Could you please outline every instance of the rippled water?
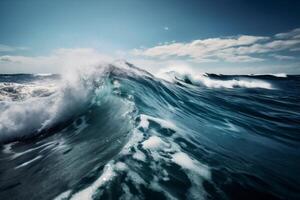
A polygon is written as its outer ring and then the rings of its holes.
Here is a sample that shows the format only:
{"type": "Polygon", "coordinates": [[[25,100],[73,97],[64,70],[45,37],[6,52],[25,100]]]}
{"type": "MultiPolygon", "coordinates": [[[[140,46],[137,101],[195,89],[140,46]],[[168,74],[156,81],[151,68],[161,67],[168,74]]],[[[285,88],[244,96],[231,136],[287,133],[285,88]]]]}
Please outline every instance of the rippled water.
{"type": "Polygon", "coordinates": [[[96,68],[91,72],[79,73],[71,78],[55,75],[0,75],[0,176],[0,199],[299,199],[300,183],[300,134],[300,76],[273,75],[231,76],[208,74],[193,75],[168,72],[160,79],[127,63],[120,66],[109,65],[96,68]]]}

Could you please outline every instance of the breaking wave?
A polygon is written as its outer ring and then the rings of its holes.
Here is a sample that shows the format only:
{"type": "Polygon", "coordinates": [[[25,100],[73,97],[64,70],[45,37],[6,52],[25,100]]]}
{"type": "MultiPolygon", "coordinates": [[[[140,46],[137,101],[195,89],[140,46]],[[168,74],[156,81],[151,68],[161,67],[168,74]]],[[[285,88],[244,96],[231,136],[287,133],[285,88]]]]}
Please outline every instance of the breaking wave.
{"type": "Polygon", "coordinates": [[[188,83],[196,85],[203,85],[210,88],[238,88],[236,87],[245,88],[256,88],[273,89],[272,85],[268,82],[260,80],[254,79],[248,79],[250,78],[236,76],[233,78],[227,79],[229,78],[224,75],[214,75],[212,76],[217,76],[217,78],[213,78],[208,74],[202,74],[194,75],[186,73],[184,74],[173,71],[172,72],[168,72],[164,75],[161,77],[169,81],[175,81],[179,80],[188,83]]]}

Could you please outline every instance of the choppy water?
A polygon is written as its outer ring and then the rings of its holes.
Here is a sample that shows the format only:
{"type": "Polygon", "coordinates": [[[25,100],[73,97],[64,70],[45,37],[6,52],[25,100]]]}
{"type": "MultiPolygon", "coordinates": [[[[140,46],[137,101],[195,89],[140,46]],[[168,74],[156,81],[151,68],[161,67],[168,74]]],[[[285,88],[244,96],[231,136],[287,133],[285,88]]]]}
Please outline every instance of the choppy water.
{"type": "Polygon", "coordinates": [[[164,79],[157,78],[128,64],[103,66],[89,72],[63,77],[56,75],[0,75],[0,199],[168,199],[300,199],[300,182],[300,76],[271,75],[233,76],[206,74],[190,76],[171,72],[164,75],[164,79]]]}

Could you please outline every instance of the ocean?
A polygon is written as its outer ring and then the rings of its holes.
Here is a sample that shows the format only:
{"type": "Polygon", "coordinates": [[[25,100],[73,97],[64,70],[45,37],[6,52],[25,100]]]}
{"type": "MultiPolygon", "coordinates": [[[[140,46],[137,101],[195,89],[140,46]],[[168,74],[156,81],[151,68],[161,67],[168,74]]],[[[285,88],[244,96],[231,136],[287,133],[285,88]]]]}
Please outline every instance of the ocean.
{"type": "Polygon", "coordinates": [[[157,77],[126,62],[121,64],[109,64],[78,72],[62,74],[0,74],[0,199],[9,199],[13,200],[26,199],[38,200],[45,199],[84,199],[237,199],[300,199],[300,76],[280,74],[250,75],[186,74],[173,71],[157,77]]]}

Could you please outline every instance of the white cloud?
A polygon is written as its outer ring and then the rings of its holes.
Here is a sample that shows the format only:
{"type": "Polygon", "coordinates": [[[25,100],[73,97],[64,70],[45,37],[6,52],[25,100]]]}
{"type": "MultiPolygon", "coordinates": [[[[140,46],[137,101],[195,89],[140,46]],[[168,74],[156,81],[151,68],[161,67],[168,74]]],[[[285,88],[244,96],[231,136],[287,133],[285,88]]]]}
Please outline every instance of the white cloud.
{"type": "Polygon", "coordinates": [[[292,48],[291,51],[300,51],[300,47],[295,47],[297,48],[292,48]]]}
{"type": "Polygon", "coordinates": [[[287,51],[291,51],[300,47],[300,37],[298,37],[298,33],[300,33],[300,29],[296,29],[290,32],[277,34],[273,37],[253,36],[245,35],[223,38],[211,38],[200,40],[195,40],[190,42],[184,43],[177,42],[169,44],[160,45],[145,49],[135,49],[131,51],[132,55],[160,59],[173,59],[174,57],[184,59],[188,59],[198,63],[205,62],[221,61],[238,63],[245,62],[260,62],[266,60],[267,58],[266,54],[274,52],[287,51]]]}
{"type": "Polygon", "coordinates": [[[293,39],[291,38],[295,39],[299,39],[300,37],[300,28],[297,28],[293,30],[288,32],[276,34],[275,37],[282,39],[293,39]]]}
{"type": "Polygon", "coordinates": [[[296,58],[294,56],[280,55],[276,54],[272,54],[271,56],[277,59],[282,60],[292,60],[296,58]]]}
{"type": "Polygon", "coordinates": [[[164,30],[167,31],[169,30],[169,27],[166,26],[165,28],[164,26],[164,30]]]}
{"type": "Polygon", "coordinates": [[[29,73],[57,73],[61,72],[61,70],[72,67],[77,67],[81,66],[94,65],[100,62],[108,62],[113,59],[109,56],[99,52],[94,49],[86,48],[76,48],[74,49],[58,49],[54,51],[48,56],[15,56],[10,55],[0,56],[0,73],[24,73],[22,72],[29,73]]]}
{"type": "Polygon", "coordinates": [[[26,47],[15,47],[2,44],[0,44],[0,52],[11,52],[19,50],[28,50],[28,48],[26,47]]]}
{"type": "Polygon", "coordinates": [[[210,62],[214,60],[235,61],[243,62],[256,61],[260,61],[261,59],[243,55],[244,56],[236,56],[237,52],[233,55],[233,51],[229,48],[235,48],[241,46],[252,44],[258,41],[262,41],[268,39],[267,37],[263,37],[249,36],[244,35],[239,37],[231,38],[213,38],[201,40],[195,40],[189,43],[174,43],[156,46],[148,49],[136,49],[132,51],[132,54],[138,56],[156,57],[160,58],[165,59],[172,56],[183,57],[187,57],[191,58],[196,62],[210,62]]]}

